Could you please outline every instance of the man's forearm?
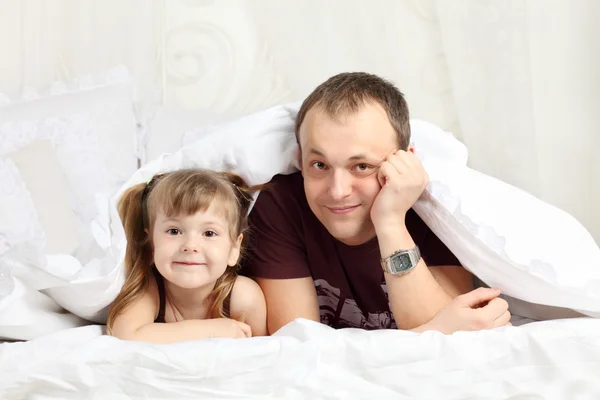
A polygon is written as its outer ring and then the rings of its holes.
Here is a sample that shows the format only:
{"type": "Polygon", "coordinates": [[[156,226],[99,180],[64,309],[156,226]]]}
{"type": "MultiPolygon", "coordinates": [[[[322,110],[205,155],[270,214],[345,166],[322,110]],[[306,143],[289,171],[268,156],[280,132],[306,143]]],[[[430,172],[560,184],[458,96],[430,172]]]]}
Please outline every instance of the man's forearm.
{"type": "MultiPolygon", "coordinates": [[[[406,274],[396,276],[384,273],[392,312],[399,329],[413,329],[428,322],[443,308],[452,300],[451,296],[443,289],[431,273],[421,257],[416,267],[406,274]]],[[[386,258],[399,249],[410,249],[415,247],[415,243],[404,225],[398,226],[388,226],[377,231],[377,235],[382,259],[386,258]]]]}

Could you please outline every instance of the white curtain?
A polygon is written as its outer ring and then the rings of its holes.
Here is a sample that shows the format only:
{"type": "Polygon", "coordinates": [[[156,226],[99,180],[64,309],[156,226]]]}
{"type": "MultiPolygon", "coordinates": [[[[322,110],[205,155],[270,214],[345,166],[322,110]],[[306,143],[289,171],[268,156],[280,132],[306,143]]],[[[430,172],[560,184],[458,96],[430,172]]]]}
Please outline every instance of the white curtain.
{"type": "Polygon", "coordinates": [[[334,74],[344,71],[369,71],[383,76],[397,83],[408,97],[413,115],[428,120],[453,131],[459,130],[448,76],[439,38],[439,28],[435,19],[436,11],[434,2],[418,0],[327,0],[221,0],[217,1],[169,0],[166,5],[164,28],[165,44],[165,72],[164,99],[167,104],[175,104],[188,108],[203,108],[234,115],[253,111],[282,102],[301,101],[320,83],[334,74]]]}
{"type": "Polygon", "coordinates": [[[0,92],[14,100],[31,95],[30,90],[42,91],[55,81],[66,81],[102,72],[117,65],[127,65],[136,80],[139,98],[145,97],[160,89],[159,32],[156,28],[161,20],[162,7],[160,0],[51,0],[0,0],[0,92]]]}
{"type": "Polygon", "coordinates": [[[131,70],[136,80],[138,109],[148,113],[146,105],[161,100],[165,105],[232,115],[252,112],[278,103],[301,100],[322,80],[339,71],[367,70],[394,80],[407,96],[413,117],[425,119],[457,134],[470,148],[470,166],[524,189],[574,215],[600,241],[600,163],[594,153],[600,149],[600,3],[596,0],[345,0],[101,0],[0,0],[0,92],[16,99],[30,87],[41,89],[56,80],[67,80],[123,64],[131,70]]]}
{"type": "MultiPolygon", "coordinates": [[[[471,166],[524,189],[570,213],[586,226],[600,243],[600,97],[600,2],[593,0],[502,0],[438,0],[437,5],[440,30],[463,140],[469,148],[471,166]]],[[[561,229],[550,225],[547,229],[561,229]]]]}

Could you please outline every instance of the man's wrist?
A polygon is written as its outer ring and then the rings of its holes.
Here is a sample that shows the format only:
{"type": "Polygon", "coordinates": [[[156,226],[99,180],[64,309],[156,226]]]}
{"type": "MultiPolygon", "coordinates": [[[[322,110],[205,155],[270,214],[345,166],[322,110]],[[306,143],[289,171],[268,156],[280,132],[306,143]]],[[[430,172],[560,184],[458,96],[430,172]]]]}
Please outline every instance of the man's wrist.
{"type": "Polygon", "coordinates": [[[381,215],[382,214],[377,215],[375,218],[371,218],[374,227],[376,231],[383,231],[401,229],[406,229],[405,224],[406,216],[407,212],[402,213],[389,213],[381,215]]]}
{"type": "Polygon", "coordinates": [[[413,248],[416,246],[403,221],[402,223],[388,224],[375,229],[380,248],[381,256],[384,259],[388,257],[397,250],[408,250],[413,248]]]}
{"type": "Polygon", "coordinates": [[[408,233],[404,220],[400,222],[390,223],[390,222],[383,224],[375,225],[375,230],[378,237],[383,236],[390,235],[394,235],[408,233]]]}

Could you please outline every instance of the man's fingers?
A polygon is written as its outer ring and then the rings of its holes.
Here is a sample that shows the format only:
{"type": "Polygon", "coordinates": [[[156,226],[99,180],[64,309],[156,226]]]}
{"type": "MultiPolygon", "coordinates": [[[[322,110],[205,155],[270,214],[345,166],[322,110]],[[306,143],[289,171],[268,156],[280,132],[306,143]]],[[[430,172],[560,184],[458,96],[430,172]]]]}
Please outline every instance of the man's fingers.
{"type": "Polygon", "coordinates": [[[414,154],[406,152],[402,150],[398,150],[398,151],[387,156],[385,161],[389,162],[390,164],[394,166],[396,170],[400,173],[406,173],[414,168],[414,160],[411,158],[414,157],[414,154]]]}
{"type": "Polygon", "coordinates": [[[494,321],[503,316],[508,310],[508,303],[503,299],[497,297],[491,300],[490,300],[488,304],[478,310],[481,314],[485,315],[485,317],[491,321],[494,321]]]}
{"type": "Polygon", "coordinates": [[[384,187],[386,183],[394,174],[398,174],[398,172],[394,166],[389,162],[385,161],[380,165],[379,169],[377,177],[378,177],[379,183],[381,187],[384,187]]]}
{"type": "Polygon", "coordinates": [[[501,291],[495,288],[485,288],[481,287],[460,296],[460,301],[465,305],[473,308],[481,304],[481,303],[488,302],[500,295],[501,291]]]}
{"type": "Polygon", "coordinates": [[[395,153],[389,155],[386,159],[386,161],[393,165],[400,175],[412,176],[413,179],[417,179],[426,185],[429,183],[429,177],[418,157],[414,153],[400,150],[395,153]]]}
{"type": "Polygon", "coordinates": [[[501,316],[494,321],[494,326],[497,327],[505,326],[509,326],[511,325],[510,321],[511,317],[511,314],[507,309],[501,316]]]}

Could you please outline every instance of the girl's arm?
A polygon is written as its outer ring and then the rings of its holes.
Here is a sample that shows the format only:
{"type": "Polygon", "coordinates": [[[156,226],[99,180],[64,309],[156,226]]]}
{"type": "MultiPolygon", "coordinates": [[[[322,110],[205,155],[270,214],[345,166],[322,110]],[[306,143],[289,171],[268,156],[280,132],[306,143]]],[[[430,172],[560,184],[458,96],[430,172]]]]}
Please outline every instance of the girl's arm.
{"type": "Polygon", "coordinates": [[[262,291],[257,283],[251,279],[243,276],[238,276],[232,289],[230,310],[231,318],[248,324],[252,329],[252,336],[265,336],[269,333],[267,331],[266,314],[266,302],[262,291]]]}
{"type": "Polygon", "coordinates": [[[152,279],[146,292],[143,296],[132,303],[123,313],[116,317],[112,330],[113,336],[125,340],[130,340],[154,343],[169,343],[219,337],[242,338],[250,336],[250,329],[245,323],[223,318],[203,320],[187,320],[171,323],[153,323],[158,313],[159,297],[156,282],[152,279]]]}

